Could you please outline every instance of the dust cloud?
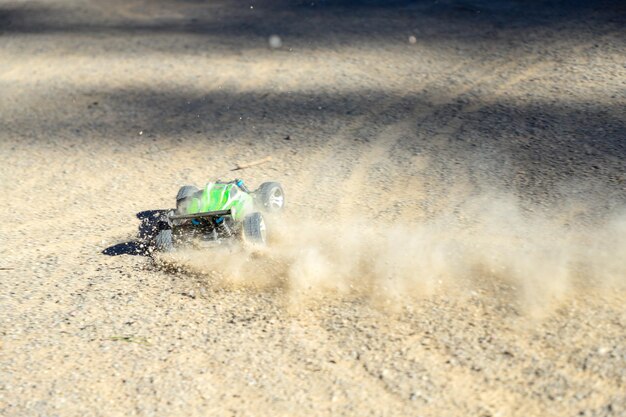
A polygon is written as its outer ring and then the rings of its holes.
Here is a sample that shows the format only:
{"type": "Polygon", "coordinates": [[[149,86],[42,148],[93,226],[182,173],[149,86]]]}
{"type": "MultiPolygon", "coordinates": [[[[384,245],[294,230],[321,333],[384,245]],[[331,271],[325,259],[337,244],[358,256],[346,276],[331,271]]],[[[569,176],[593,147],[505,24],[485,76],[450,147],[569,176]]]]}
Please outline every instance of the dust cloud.
{"type": "Polygon", "coordinates": [[[626,282],[626,210],[616,213],[592,224],[576,224],[569,219],[521,208],[514,197],[502,195],[484,195],[466,200],[464,204],[424,222],[397,221],[389,225],[363,218],[304,220],[288,214],[268,218],[269,244],[265,249],[226,244],[209,250],[183,250],[159,259],[162,264],[206,277],[209,284],[229,287],[282,288],[293,302],[299,303],[321,296],[359,296],[389,305],[430,296],[438,293],[459,294],[485,291],[509,297],[523,307],[531,309],[543,308],[575,291],[624,287],[626,282]]]}

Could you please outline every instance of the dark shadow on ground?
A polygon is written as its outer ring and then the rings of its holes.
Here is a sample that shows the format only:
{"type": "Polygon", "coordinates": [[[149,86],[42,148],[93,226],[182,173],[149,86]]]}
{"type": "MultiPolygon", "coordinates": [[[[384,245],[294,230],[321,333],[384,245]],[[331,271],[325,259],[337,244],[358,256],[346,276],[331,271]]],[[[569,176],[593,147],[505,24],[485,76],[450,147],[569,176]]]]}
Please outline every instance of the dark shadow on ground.
{"type": "MultiPolygon", "coordinates": [[[[302,1],[273,0],[255,1],[253,5],[245,5],[239,1],[176,1],[110,3],[103,14],[100,9],[90,10],[88,4],[78,7],[64,7],[52,4],[28,2],[21,5],[0,5],[0,33],[7,35],[30,34],[117,35],[141,34],[198,35],[231,44],[235,41],[242,49],[267,47],[267,36],[277,34],[284,38],[287,46],[323,46],[329,43],[399,42],[411,35],[421,42],[437,43],[450,39],[471,43],[480,31],[491,30],[514,34],[509,40],[514,40],[529,28],[568,26],[573,33],[576,25],[605,25],[598,30],[619,30],[626,21],[626,8],[620,0],[593,1],[539,0],[414,0],[381,1],[352,0],[302,1]]],[[[494,33],[490,40],[497,42],[499,37],[494,33]]]]}
{"type": "Polygon", "coordinates": [[[278,147],[294,146],[305,147],[322,143],[334,132],[357,118],[366,118],[364,130],[355,129],[346,140],[367,143],[386,125],[410,118],[420,127],[415,132],[421,146],[428,144],[428,138],[438,134],[438,130],[456,118],[461,118],[461,127],[449,137],[454,142],[467,142],[479,147],[488,145],[497,148],[499,141],[518,138],[540,150],[550,150],[558,146],[552,139],[560,139],[560,144],[570,144],[570,149],[560,149],[562,155],[576,156],[579,152],[589,163],[599,163],[594,157],[626,158],[626,143],[622,140],[626,126],[621,101],[608,99],[604,102],[537,102],[522,104],[503,98],[480,105],[475,99],[472,104],[476,109],[467,113],[465,97],[460,96],[454,101],[436,104],[439,94],[436,88],[409,95],[379,90],[366,90],[345,93],[271,92],[200,91],[183,93],[167,89],[144,89],[104,91],[89,91],[74,101],[75,108],[64,107],[61,113],[53,101],[48,108],[42,104],[41,111],[48,115],[47,119],[33,118],[26,114],[22,117],[0,118],[5,130],[43,142],[50,140],[62,147],[82,139],[83,133],[97,131],[101,137],[117,138],[118,144],[130,150],[135,146],[173,139],[172,145],[189,141],[225,141],[237,145],[244,136],[275,137],[278,147]],[[300,136],[300,128],[305,122],[319,126],[319,134],[307,137],[300,136]],[[387,99],[393,103],[385,108],[376,105],[387,99]],[[91,105],[95,97],[99,106],[91,105]],[[288,134],[291,140],[283,141],[288,134]]]}
{"type": "Polygon", "coordinates": [[[147,256],[150,252],[144,248],[140,242],[136,241],[129,241],[122,243],[116,244],[106,248],[102,252],[102,254],[110,256],[130,255],[133,256],[147,256]]]}

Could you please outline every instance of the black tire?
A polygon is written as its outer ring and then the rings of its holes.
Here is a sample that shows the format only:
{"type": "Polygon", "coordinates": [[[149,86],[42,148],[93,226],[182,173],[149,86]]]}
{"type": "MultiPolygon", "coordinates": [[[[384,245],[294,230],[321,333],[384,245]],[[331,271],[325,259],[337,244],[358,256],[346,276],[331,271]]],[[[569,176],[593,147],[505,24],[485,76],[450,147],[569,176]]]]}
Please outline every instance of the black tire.
{"type": "Polygon", "coordinates": [[[243,233],[245,241],[251,243],[258,245],[266,245],[266,228],[264,219],[261,213],[256,212],[246,216],[243,221],[243,233]]]}
{"type": "Polygon", "coordinates": [[[259,188],[255,191],[257,204],[266,212],[271,213],[281,212],[285,206],[285,197],[283,188],[278,182],[266,182],[261,184],[259,188]]]}
{"type": "Polygon", "coordinates": [[[186,210],[186,205],[190,200],[188,199],[195,194],[200,191],[197,187],[189,185],[184,185],[186,186],[181,187],[178,192],[176,198],[176,210],[178,214],[185,214],[186,210]]]}
{"type": "Polygon", "coordinates": [[[154,249],[161,252],[172,252],[174,249],[172,235],[172,229],[165,229],[159,231],[155,238],[154,243],[154,249]]]}

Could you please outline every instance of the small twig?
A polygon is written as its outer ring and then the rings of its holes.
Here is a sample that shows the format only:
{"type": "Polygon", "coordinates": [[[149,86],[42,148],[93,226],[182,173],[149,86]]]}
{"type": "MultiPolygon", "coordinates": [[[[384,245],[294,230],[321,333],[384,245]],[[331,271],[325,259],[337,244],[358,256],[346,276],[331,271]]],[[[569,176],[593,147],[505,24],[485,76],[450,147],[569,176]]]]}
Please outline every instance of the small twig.
{"type": "Polygon", "coordinates": [[[10,267],[0,267],[0,271],[6,271],[13,270],[16,268],[10,267]]]}
{"type": "Polygon", "coordinates": [[[267,156],[267,157],[247,163],[237,163],[235,168],[231,170],[233,171],[239,170],[255,166],[271,161],[271,156],[267,156]]]}

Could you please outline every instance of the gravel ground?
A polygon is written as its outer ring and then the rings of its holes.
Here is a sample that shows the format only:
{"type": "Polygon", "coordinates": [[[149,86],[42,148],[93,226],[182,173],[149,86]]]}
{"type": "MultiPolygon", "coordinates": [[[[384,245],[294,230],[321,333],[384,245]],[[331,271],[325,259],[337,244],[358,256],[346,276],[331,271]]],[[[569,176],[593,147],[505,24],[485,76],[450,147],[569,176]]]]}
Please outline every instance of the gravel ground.
{"type": "Polygon", "coordinates": [[[2,195],[0,235],[0,415],[13,416],[217,415],[624,416],[626,410],[626,9],[621,2],[479,0],[399,1],[120,1],[0,1],[0,191],[2,195]],[[271,248],[261,253],[225,249],[173,260],[148,257],[137,243],[138,212],[171,207],[178,187],[236,174],[255,186],[268,178],[283,182],[289,201],[287,217],[271,220],[271,248]],[[235,163],[268,156],[273,162],[239,172],[230,172],[235,163]]]}

